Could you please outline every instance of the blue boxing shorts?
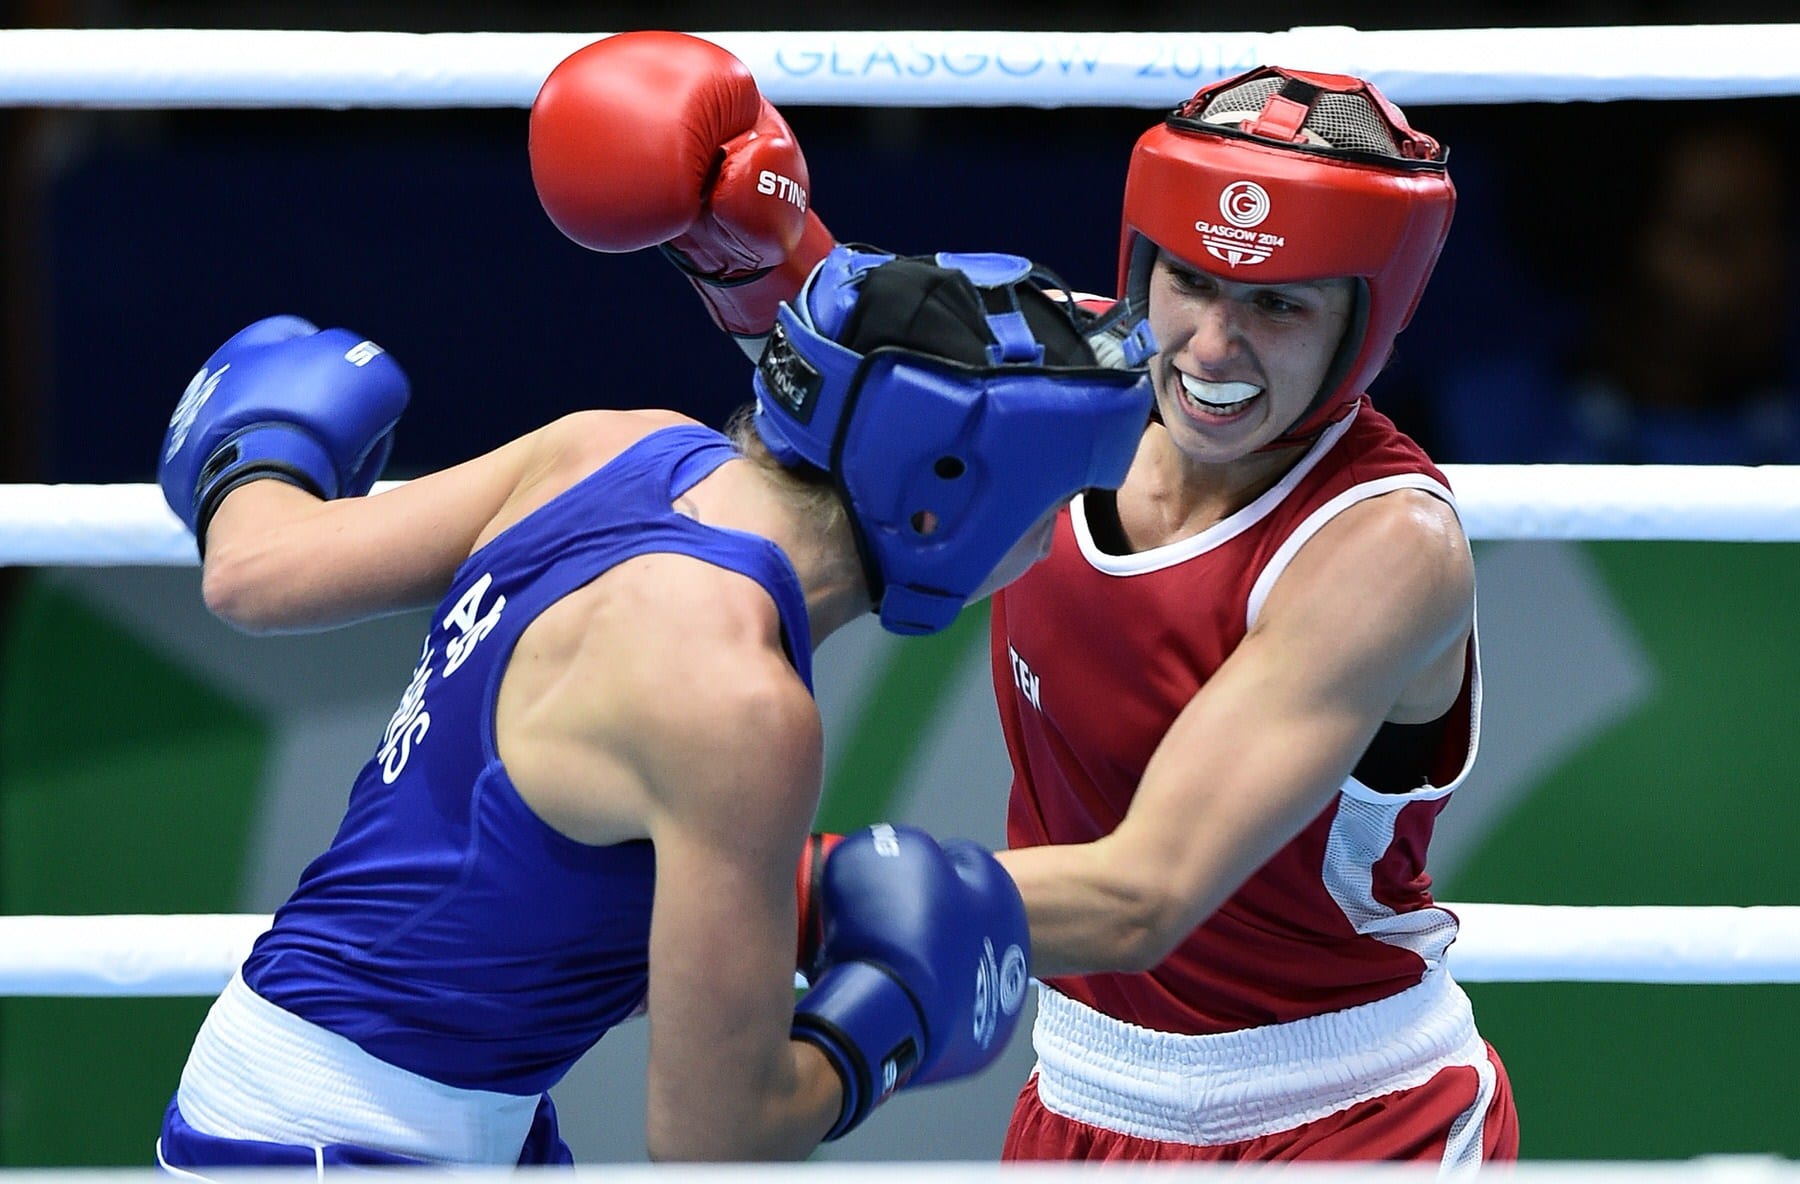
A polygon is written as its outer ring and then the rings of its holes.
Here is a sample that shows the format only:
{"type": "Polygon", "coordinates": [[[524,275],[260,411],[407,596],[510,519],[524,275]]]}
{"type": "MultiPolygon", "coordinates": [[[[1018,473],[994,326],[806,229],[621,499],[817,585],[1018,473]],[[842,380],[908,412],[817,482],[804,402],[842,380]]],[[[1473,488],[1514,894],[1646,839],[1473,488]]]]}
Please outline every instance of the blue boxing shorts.
{"type": "MultiPolygon", "coordinates": [[[[327,1166],[345,1167],[428,1166],[429,1160],[348,1144],[302,1145],[229,1138],[201,1133],[188,1124],[173,1098],[166,1110],[156,1148],[158,1166],[175,1176],[199,1176],[208,1168],[305,1167],[322,1173],[327,1166]]],[[[521,1166],[573,1166],[573,1155],[560,1135],[553,1101],[546,1095],[541,1098],[517,1162],[521,1166]]]]}

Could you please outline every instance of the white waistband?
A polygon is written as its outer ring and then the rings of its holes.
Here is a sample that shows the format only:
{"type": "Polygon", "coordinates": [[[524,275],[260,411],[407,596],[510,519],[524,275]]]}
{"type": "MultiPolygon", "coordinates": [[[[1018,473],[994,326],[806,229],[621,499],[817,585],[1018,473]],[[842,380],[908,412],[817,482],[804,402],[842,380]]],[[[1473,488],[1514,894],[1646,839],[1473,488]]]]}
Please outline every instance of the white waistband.
{"type": "Polygon", "coordinates": [[[313,1146],[343,1143],[439,1161],[466,1164],[515,1164],[534,1117],[540,1095],[522,1096],[448,1086],[381,1061],[352,1042],[288,1012],[259,996],[236,974],[208,1013],[184,1068],[177,1096],[182,1115],[195,1130],[217,1136],[313,1146]]]}
{"type": "Polygon", "coordinates": [[[1216,1146],[1288,1130],[1383,1094],[1422,1084],[1444,1067],[1485,1063],[1486,1053],[1464,991],[1441,969],[1430,972],[1420,984],[1384,1000],[1300,1020],[1215,1035],[1179,1035],[1147,1029],[1113,1018],[1040,984],[1033,1040],[1038,1055],[1037,1090],[1048,1110],[1100,1128],[1158,1141],[1216,1146]]]}

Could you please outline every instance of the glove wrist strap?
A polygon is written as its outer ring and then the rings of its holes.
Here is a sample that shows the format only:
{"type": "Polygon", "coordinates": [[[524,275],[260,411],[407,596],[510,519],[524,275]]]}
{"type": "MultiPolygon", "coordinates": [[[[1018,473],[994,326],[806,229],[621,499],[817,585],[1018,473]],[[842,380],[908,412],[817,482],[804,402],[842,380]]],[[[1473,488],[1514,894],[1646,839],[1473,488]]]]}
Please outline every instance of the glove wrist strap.
{"type": "Polygon", "coordinates": [[[813,1044],[823,1050],[844,1083],[844,1100],[839,1116],[825,1137],[827,1141],[839,1138],[860,1124],[875,1108],[908,1082],[922,1059],[926,1035],[922,1029],[916,1002],[906,988],[885,969],[869,962],[850,961],[828,968],[796,1007],[790,1036],[813,1044]]]}
{"type": "Polygon", "coordinates": [[[206,529],[226,496],[240,486],[261,478],[273,478],[292,484],[320,498],[329,499],[338,493],[338,481],[335,465],[328,451],[315,438],[296,426],[278,423],[263,423],[244,428],[230,436],[209,456],[197,475],[194,496],[194,531],[197,545],[204,556],[206,529]]]}

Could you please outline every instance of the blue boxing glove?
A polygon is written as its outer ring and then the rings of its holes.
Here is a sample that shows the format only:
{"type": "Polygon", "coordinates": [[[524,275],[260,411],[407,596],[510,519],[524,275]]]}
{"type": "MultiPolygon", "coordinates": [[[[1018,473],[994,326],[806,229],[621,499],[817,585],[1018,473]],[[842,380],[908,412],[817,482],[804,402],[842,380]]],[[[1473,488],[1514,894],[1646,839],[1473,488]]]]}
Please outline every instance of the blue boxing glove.
{"type": "Polygon", "coordinates": [[[326,499],[367,494],[382,470],[392,446],[392,429],[409,401],[409,383],[397,364],[378,346],[343,328],[323,330],[296,316],[276,316],[257,321],[232,337],[209,358],[186,388],[170,420],[160,458],[158,480],[168,504],[193,533],[203,552],[206,527],[225,495],[246,482],[263,478],[280,479],[326,499]]]}
{"type": "Polygon", "coordinates": [[[845,1083],[842,1110],[825,1139],[836,1139],[857,1126],[879,1104],[901,1088],[964,1077],[987,1067],[1003,1050],[1016,1027],[1029,977],[1029,938],[1023,901],[1011,879],[987,850],[961,839],[940,844],[920,830],[882,824],[847,836],[829,854],[819,878],[817,904],[823,919],[823,936],[810,977],[812,987],[796,1007],[791,1035],[819,1046],[845,1083]]]}

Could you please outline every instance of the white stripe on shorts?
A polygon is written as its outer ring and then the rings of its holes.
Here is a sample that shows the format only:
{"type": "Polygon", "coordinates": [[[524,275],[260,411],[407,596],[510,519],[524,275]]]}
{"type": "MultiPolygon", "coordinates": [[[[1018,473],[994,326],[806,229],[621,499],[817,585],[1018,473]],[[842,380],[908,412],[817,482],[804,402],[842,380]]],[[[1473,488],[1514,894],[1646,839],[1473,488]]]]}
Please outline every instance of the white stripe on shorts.
{"type": "Polygon", "coordinates": [[[312,1146],[347,1143],[444,1163],[515,1165],[533,1121],[541,1095],[522,1096],[447,1086],[377,1059],[352,1042],[307,1021],[260,997],[236,974],[209,1012],[184,1068],[176,1098],[183,1117],[195,1130],[216,1136],[312,1146]]]}
{"type": "Polygon", "coordinates": [[[1390,998],[1296,1021],[1213,1035],[1179,1035],[1147,1029],[1113,1018],[1040,984],[1033,1040],[1038,1055],[1037,1092],[1051,1112],[1100,1128],[1147,1139],[1198,1146],[1218,1146],[1290,1130],[1373,1098],[1422,1084],[1445,1067],[1468,1065],[1480,1070],[1488,1066],[1486,1046],[1476,1030],[1467,996],[1442,968],[1431,970],[1419,984],[1390,998]]]}

